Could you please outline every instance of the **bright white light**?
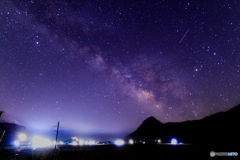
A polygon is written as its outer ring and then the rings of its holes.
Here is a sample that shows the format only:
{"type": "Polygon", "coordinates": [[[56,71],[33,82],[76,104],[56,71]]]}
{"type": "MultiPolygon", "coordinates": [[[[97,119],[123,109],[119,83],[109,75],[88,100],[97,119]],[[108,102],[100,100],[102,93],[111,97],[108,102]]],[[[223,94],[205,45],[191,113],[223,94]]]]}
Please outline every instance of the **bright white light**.
{"type": "Polygon", "coordinates": [[[13,142],[14,146],[18,147],[20,144],[21,143],[17,140],[16,140],[13,142]]]}
{"type": "Polygon", "coordinates": [[[79,145],[83,145],[84,143],[83,139],[82,141],[81,139],[79,142],[79,145]]]}
{"type": "Polygon", "coordinates": [[[79,144],[75,141],[73,141],[72,143],[73,145],[77,145],[79,144]]]}
{"type": "Polygon", "coordinates": [[[124,141],[122,140],[116,140],[114,143],[117,145],[123,145],[124,143],[124,141]]]}
{"type": "Polygon", "coordinates": [[[78,141],[78,138],[76,137],[71,137],[71,140],[74,141],[78,141]]]}
{"type": "Polygon", "coordinates": [[[134,142],[131,138],[129,141],[129,144],[134,144],[134,142]]]}
{"type": "Polygon", "coordinates": [[[27,135],[24,133],[20,133],[18,136],[19,140],[21,141],[25,141],[27,139],[27,135]]]}
{"type": "Polygon", "coordinates": [[[145,144],[145,141],[143,141],[143,144],[145,144]]]}
{"type": "Polygon", "coordinates": [[[89,145],[89,141],[85,141],[84,143],[85,145],[89,145]]]}
{"type": "Polygon", "coordinates": [[[94,145],[95,143],[95,141],[89,141],[89,145],[94,145]]]}
{"type": "Polygon", "coordinates": [[[56,145],[57,144],[56,141],[52,141],[54,142],[51,144],[56,145]]]}
{"type": "Polygon", "coordinates": [[[171,142],[171,144],[177,144],[177,140],[176,139],[172,139],[171,142]]]}
{"type": "Polygon", "coordinates": [[[158,143],[161,143],[161,140],[159,138],[158,143]]]}
{"type": "Polygon", "coordinates": [[[33,148],[44,147],[50,146],[52,144],[50,140],[42,138],[38,136],[37,136],[33,137],[33,138],[32,142],[33,140],[32,145],[33,148]]]}
{"type": "Polygon", "coordinates": [[[61,145],[65,144],[61,141],[58,143],[61,145]]]}
{"type": "Polygon", "coordinates": [[[87,141],[85,141],[85,145],[88,145],[90,143],[87,141]]]}

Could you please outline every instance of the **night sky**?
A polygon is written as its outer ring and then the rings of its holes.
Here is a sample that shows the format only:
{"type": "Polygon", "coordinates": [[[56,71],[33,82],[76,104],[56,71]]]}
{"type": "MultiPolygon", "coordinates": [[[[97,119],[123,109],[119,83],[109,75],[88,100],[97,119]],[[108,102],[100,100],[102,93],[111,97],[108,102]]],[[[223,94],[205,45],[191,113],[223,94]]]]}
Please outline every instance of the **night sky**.
{"type": "Polygon", "coordinates": [[[215,113],[228,110],[240,103],[240,2],[236,0],[191,0],[174,1],[170,0],[154,1],[83,1],[66,1],[58,2],[49,0],[44,2],[40,0],[13,1],[3,0],[0,4],[0,110],[6,111],[2,116],[7,121],[11,121],[33,129],[56,129],[57,122],[60,121],[60,129],[74,131],[87,134],[96,133],[106,134],[131,133],[149,116],[153,116],[163,123],[200,119],[215,113]]]}

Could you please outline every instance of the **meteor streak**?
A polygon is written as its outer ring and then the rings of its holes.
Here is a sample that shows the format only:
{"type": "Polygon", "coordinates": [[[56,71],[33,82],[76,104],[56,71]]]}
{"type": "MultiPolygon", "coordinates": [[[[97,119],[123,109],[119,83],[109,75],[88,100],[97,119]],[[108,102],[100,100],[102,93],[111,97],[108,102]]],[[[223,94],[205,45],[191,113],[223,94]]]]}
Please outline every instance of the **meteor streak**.
{"type": "Polygon", "coordinates": [[[181,43],[184,38],[187,34],[189,30],[189,28],[182,38],[179,43],[181,43]]]}

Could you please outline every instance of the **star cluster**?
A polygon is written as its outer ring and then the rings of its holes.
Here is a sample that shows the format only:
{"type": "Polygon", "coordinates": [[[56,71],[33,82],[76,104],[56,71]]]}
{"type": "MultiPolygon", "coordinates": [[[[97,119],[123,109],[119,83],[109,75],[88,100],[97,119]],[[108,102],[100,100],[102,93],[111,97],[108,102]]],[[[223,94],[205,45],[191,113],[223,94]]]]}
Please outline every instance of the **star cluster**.
{"type": "Polygon", "coordinates": [[[27,127],[41,129],[52,129],[60,120],[60,129],[77,131],[83,133],[129,133],[134,131],[144,119],[152,115],[162,122],[177,122],[200,119],[220,111],[225,111],[240,103],[240,25],[239,21],[240,3],[236,1],[192,1],[130,1],[80,1],[32,1],[2,1],[0,7],[0,109],[6,112],[5,116],[27,127]]]}

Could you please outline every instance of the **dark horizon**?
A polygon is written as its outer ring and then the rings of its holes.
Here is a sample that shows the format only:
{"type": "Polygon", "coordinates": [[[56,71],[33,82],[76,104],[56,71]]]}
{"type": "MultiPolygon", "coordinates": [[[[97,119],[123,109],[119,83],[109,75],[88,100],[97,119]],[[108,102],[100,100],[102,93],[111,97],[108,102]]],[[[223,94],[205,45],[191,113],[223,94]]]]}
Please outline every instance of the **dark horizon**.
{"type": "Polygon", "coordinates": [[[14,0],[0,2],[0,111],[6,111],[1,115],[8,121],[23,125],[33,130],[55,130],[59,120],[60,122],[60,130],[70,130],[74,132],[94,133],[94,132],[114,134],[123,133],[131,133],[148,117],[153,116],[163,123],[172,122],[180,122],[190,120],[197,120],[219,112],[226,111],[240,103],[240,45],[240,32],[238,15],[240,2],[236,1],[172,1],[168,0],[155,2],[151,1],[126,2],[104,1],[71,2],[67,1],[57,2],[50,0],[46,2],[34,1],[18,1],[14,0]]]}
{"type": "MultiPolygon", "coordinates": [[[[77,132],[74,130],[67,130],[59,129],[58,136],[58,142],[64,142],[72,137],[76,137],[80,140],[94,140],[95,142],[106,141],[114,141],[118,139],[123,139],[127,141],[130,139],[140,139],[144,140],[148,137],[152,137],[152,139],[159,139],[161,136],[164,143],[168,141],[166,137],[171,137],[169,138],[177,137],[182,140],[186,140],[189,144],[189,140],[187,140],[190,137],[203,136],[203,133],[196,133],[188,135],[191,131],[197,129],[191,128],[196,125],[198,129],[202,127],[201,131],[204,133],[207,127],[208,133],[211,125],[217,126],[221,128],[223,125],[227,125],[233,132],[234,126],[238,125],[237,115],[239,114],[240,104],[224,112],[219,112],[203,118],[204,119],[190,121],[161,123],[159,120],[152,116],[149,117],[142,122],[135,130],[130,133],[105,133],[97,132],[91,133],[77,132]],[[181,128],[182,131],[180,132],[174,128],[181,128]],[[181,133],[181,132],[186,132],[185,134],[181,133]],[[136,132],[138,136],[136,138],[136,132]],[[156,132],[158,136],[156,138],[156,132]],[[139,136],[143,134],[145,136],[139,136]]],[[[54,140],[56,135],[57,130],[37,130],[31,129],[25,126],[18,126],[22,128],[13,129],[13,134],[22,133],[26,133],[29,137],[33,137],[33,135],[37,135],[49,139],[54,140]]],[[[235,140],[227,140],[230,138],[224,139],[229,143],[234,143],[238,138],[232,134],[230,136],[235,140]]],[[[215,143],[219,141],[220,134],[215,129],[210,132],[216,132],[215,143]]],[[[212,144],[209,140],[205,140],[210,138],[206,134],[204,139],[199,142],[212,144]]],[[[0,130],[8,129],[8,127],[4,129],[2,124],[4,123],[0,122],[0,130]]],[[[192,138],[193,143],[197,139],[192,138]]],[[[215,141],[212,136],[211,141],[215,141]]],[[[225,138],[227,133],[223,132],[225,136],[225,138]]],[[[222,140],[219,144],[223,144],[222,140]]],[[[150,143],[153,140],[149,140],[150,143]]],[[[4,122],[5,124],[9,122],[4,122]]],[[[9,124],[14,124],[13,122],[9,124]]],[[[9,132],[10,130],[6,131],[9,132]]]]}

